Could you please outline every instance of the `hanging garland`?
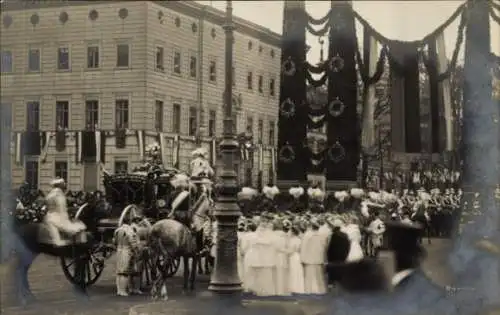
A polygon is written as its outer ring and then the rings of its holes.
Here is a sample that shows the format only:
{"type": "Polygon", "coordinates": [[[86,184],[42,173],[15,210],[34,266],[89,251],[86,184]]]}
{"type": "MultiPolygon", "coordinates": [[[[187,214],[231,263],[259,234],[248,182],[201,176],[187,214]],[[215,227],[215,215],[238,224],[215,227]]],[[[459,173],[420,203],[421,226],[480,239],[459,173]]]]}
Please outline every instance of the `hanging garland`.
{"type": "Polygon", "coordinates": [[[295,152],[292,146],[288,145],[286,145],[282,147],[279,152],[279,158],[283,163],[287,163],[287,164],[292,162],[295,160],[296,156],[295,152]]]}
{"type": "Polygon", "coordinates": [[[287,118],[289,118],[295,115],[296,107],[295,108],[295,103],[289,98],[288,98],[282,102],[280,106],[280,109],[281,115],[287,118]]]}
{"type": "Polygon", "coordinates": [[[491,3],[492,7],[490,7],[490,14],[493,20],[498,24],[500,24],[500,16],[496,14],[493,8],[493,6],[496,6],[496,9],[500,11],[500,5],[494,4],[493,2],[491,3]]]}
{"type": "Polygon", "coordinates": [[[331,161],[335,163],[339,163],[341,161],[345,158],[345,150],[341,144],[337,141],[328,151],[328,156],[331,161]]]}
{"type": "Polygon", "coordinates": [[[284,61],[281,68],[282,72],[285,76],[294,76],[296,72],[296,66],[291,57],[288,57],[287,60],[284,61]]]}
{"type": "Polygon", "coordinates": [[[346,105],[337,97],[329,103],[329,109],[328,107],[329,112],[332,117],[339,117],[344,112],[346,105]]]}
{"type": "Polygon", "coordinates": [[[369,29],[375,39],[383,45],[390,45],[394,43],[403,43],[414,44],[418,46],[422,46],[426,44],[431,38],[437,37],[437,35],[442,33],[460,14],[464,12],[467,4],[466,2],[458,7],[452,15],[442,24],[438,27],[431,33],[427,35],[422,39],[408,42],[404,41],[390,39],[384,36],[373,28],[368,21],[363,18],[360,14],[353,10],[354,17],[366,28],[369,29]]]}
{"type": "Polygon", "coordinates": [[[459,52],[463,42],[465,26],[466,26],[467,16],[464,11],[461,17],[461,20],[458,29],[458,33],[456,42],[452,57],[450,62],[445,72],[441,73],[438,77],[438,81],[440,82],[447,78],[455,71],[457,63],[458,57],[459,52]]]}
{"type": "Polygon", "coordinates": [[[372,77],[369,77],[368,70],[365,66],[363,61],[361,57],[361,54],[359,50],[359,45],[356,44],[357,47],[356,58],[362,79],[365,86],[370,86],[378,82],[383,74],[388,53],[388,46],[383,46],[379,55],[376,66],[376,70],[372,77]]]}
{"type": "Polygon", "coordinates": [[[321,25],[327,22],[329,18],[332,11],[332,9],[330,9],[325,16],[319,19],[316,19],[311,16],[307,13],[308,23],[315,25],[321,25]]]}
{"type": "Polygon", "coordinates": [[[338,54],[332,58],[329,63],[329,68],[331,72],[337,73],[343,70],[344,66],[345,63],[343,58],[341,58],[338,54]]]}
{"type": "Polygon", "coordinates": [[[328,77],[327,73],[323,74],[323,75],[319,80],[315,80],[309,72],[306,72],[306,78],[308,83],[314,87],[318,88],[326,84],[328,77]]]}
{"type": "Polygon", "coordinates": [[[316,66],[311,64],[310,63],[306,61],[305,64],[307,70],[312,73],[317,74],[322,74],[326,69],[325,64],[327,63],[322,63],[316,66]]]}
{"type": "Polygon", "coordinates": [[[490,2],[491,8],[489,9],[495,9],[499,11],[500,11],[500,3],[498,4],[493,1],[490,2]]]}
{"type": "Polygon", "coordinates": [[[328,32],[330,28],[330,20],[328,20],[328,22],[324,25],[322,29],[318,30],[313,29],[310,24],[306,24],[306,29],[312,34],[318,37],[322,37],[326,35],[328,32]]]}

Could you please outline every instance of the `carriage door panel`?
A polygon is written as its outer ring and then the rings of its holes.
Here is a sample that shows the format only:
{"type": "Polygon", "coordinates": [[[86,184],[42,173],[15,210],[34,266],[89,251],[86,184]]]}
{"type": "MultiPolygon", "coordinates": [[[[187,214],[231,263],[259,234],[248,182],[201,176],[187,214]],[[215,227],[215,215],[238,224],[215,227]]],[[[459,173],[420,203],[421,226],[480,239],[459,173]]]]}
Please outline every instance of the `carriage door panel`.
{"type": "Polygon", "coordinates": [[[83,190],[86,191],[93,191],[98,190],[99,183],[98,182],[99,177],[98,174],[98,167],[97,163],[84,163],[83,166],[83,190]]]}

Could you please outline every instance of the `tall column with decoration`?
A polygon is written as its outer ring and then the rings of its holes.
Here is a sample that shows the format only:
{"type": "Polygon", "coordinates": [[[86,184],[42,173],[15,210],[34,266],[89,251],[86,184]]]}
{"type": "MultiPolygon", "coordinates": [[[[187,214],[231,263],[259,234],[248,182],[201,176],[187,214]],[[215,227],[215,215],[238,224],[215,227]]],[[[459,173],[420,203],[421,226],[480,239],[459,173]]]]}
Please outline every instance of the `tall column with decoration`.
{"type": "MultiPolygon", "coordinates": [[[[464,150],[463,188],[464,194],[462,207],[467,209],[467,204],[471,205],[477,196],[482,213],[474,224],[464,227],[464,237],[477,241],[483,238],[493,238],[498,237],[499,214],[495,202],[495,189],[499,179],[498,166],[499,145],[498,140],[499,108],[492,101],[492,79],[491,75],[493,64],[489,58],[491,54],[490,26],[489,22],[490,14],[490,4],[488,0],[468,0],[467,5],[468,15],[465,45],[465,56],[463,94],[464,100],[462,135],[464,150]]],[[[483,256],[473,263],[478,265],[478,273],[471,274],[467,273],[463,275],[464,281],[468,281],[466,285],[474,287],[485,302],[495,303],[497,295],[500,289],[499,276],[499,265],[497,257],[483,256]]]]}
{"type": "Polygon", "coordinates": [[[212,274],[209,286],[209,290],[231,301],[235,302],[239,301],[239,297],[242,290],[237,268],[237,221],[241,214],[240,210],[236,202],[237,192],[238,194],[237,175],[234,168],[234,163],[239,148],[239,144],[233,131],[232,98],[232,87],[233,75],[232,71],[233,59],[233,34],[235,27],[233,23],[232,10],[232,1],[226,1],[227,5],[226,10],[226,22],[224,26],[225,34],[225,90],[224,99],[225,103],[224,110],[223,138],[220,145],[220,150],[222,157],[222,168],[218,173],[221,183],[219,191],[219,196],[214,214],[217,220],[217,249],[214,268],[212,274]]]}
{"type": "Polygon", "coordinates": [[[356,58],[357,44],[353,10],[351,1],[332,2],[332,8],[330,18],[329,49],[328,64],[328,97],[327,120],[328,149],[327,154],[327,186],[332,190],[338,185],[356,185],[357,175],[357,168],[359,161],[360,143],[360,129],[357,111],[357,87],[356,58]]]}
{"type": "Polygon", "coordinates": [[[306,138],[307,111],[306,98],[305,60],[306,54],[306,40],[305,36],[307,21],[304,1],[285,1],[284,6],[283,29],[281,48],[281,65],[280,105],[278,127],[278,153],[277,172],[278,186],[285,189],[298,184],[306,180],[306,168],[307,162],[304,155],[304,142],[306,138]]]}

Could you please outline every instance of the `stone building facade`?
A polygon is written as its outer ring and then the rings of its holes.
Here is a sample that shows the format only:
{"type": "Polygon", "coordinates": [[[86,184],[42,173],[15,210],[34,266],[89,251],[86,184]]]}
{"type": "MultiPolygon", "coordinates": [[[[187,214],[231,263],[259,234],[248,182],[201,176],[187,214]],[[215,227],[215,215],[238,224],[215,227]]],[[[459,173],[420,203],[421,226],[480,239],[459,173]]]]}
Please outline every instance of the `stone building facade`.
{"type": "MultiPolygon", "coordinates": [[[[7,1],[2,4],[1,44],[1,104],[5,111],[12,114],[11,138],[12,183],[15,188],[25,180],[45,191],[49,181],[56,176],[65,177],[71,190],[102,189],[101,166],[111,172],[130,170],[141,162],[142,156],[140,146],[162,138],[164,161],[171,166],[175,164],[182,170],[188,170],[191,152],[199,143],[209,149],[222,132],[224,79],[224,12],[189,1],[70,1],[35,1],[22,3],[7,1]],[[81,159],[81,131],[98,130],[105,142],[104,154],[94,161],[81,159]],[[19,151],[20,134],[31,131],[41,132],[41,153],[27,156],[19,151]],[[118,130],[124,130],[125,146],[117,144],[118,130]],[[64,148],[56,148],[56,136],[60,137],[64,130],[64,148]]],[[[280,78],[280,35],[243,19],[235,18],[234,72],[235,76],[233,97],[237,120],[236,133],[253,133],[254,152],[248,161],[239,161],[235,164],[245,181],[257,185],[258,171],[262,171],[262,181],[266,184],[273,174],[271,158],[276,143],[280,78]]]]}

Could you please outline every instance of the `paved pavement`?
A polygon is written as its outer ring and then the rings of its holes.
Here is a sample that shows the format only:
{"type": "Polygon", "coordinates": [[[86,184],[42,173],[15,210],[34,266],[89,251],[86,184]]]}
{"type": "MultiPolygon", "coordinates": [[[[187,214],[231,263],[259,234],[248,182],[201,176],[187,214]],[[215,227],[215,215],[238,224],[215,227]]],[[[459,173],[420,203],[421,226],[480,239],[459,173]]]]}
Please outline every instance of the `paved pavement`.
{"type": "MultiPolygon", "coordinates": [[[[148,297],[140,296],[120,298],[114,295],[114,258],[108,260],[103,274],[96,284],[90,289],[90,302],[79,302],[74,295],[71,286],[64,276],[57,259],[45,256],[39,256],[31,269],[29,277],[32,290],[40,302],[26,308],[16,306],[13,297],[13,289],[12,282],[9,276],[11,272],[10,266],[4,265],[0,267],[1,309],[2,314],[8,315],[13,314],[19,315],[70,314],[98,314],[102,315],[121,314],[129,314],[129,310],[132,306],[150,302],[148,297]]],[[[448,270],[446,260],[446,252],[450,245],[450,241],[435,239],[431,245],[425,245],[428,252],[428,258],[424,264],[424,269],[438,284],[445,285],[451,283],[451,276],[448,270]]],[[[197,297],[187,296],[182,293],[182,270],[179,270],[176,276],[172,278],[168,286],[170,302],[173,305],[184,305],[200,300],[200,296],[206,294],[209,280],[208,276],[198,276],[197,284],[198,288],[197,297]]],[[[179,309],[179,314],[183,313],[179,309]]]]}

